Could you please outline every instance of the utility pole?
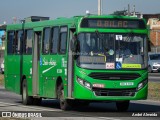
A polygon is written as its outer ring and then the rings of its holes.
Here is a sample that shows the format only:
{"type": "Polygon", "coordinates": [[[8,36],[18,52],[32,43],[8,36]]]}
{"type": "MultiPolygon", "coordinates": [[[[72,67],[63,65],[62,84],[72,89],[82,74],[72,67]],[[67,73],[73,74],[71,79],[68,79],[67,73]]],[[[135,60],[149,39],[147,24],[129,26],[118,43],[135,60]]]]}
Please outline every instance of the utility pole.
{"type": "Polygon", "coordinates": [[[134,4],[133,9],[133,16],[136,16],[136,8],[134,4]]]}
{"type": "Polygon", "coordinates": [[[128,16],[132,15],[130,13],[130,4],[128,4],[128,16]]]}
{"type": "Polygon", "coordinates": [[[102,1],[100,0],[98,0],[98,15],[101,15],[102,13],[102,1]]]}

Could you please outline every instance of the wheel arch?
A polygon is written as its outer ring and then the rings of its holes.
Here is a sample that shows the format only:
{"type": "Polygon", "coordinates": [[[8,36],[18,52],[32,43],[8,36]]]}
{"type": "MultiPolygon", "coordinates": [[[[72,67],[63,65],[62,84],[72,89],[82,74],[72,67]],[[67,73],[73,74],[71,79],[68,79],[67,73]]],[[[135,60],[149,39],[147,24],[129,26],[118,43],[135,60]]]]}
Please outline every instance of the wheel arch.
{"type": "Polygon", "coordinates": [[[57,93],[58,88],[61,84],[62,83],[63,85],[63,81],[62,77],[58,76],[56,80],[55,89],[55,94],[56,98],[58,98],[57,93]]]}
{"type": "Polygon", "coordinates": [[[26,78],[26,75],[22,75],[22,77],[20,83],[20,93],[22,96],[22,86],[23,82],[26,78]]]}

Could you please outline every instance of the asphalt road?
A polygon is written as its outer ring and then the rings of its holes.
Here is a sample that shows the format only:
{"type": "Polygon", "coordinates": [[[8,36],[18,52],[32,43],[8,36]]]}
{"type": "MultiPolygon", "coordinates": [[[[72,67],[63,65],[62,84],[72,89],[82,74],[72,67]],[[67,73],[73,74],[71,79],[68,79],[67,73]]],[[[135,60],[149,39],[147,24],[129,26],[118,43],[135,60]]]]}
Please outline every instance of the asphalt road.
{"type": "MultiPolygon", "coordinates": [[[[92,103],[87,107],[76,108],[76,109],[69,111],[64,111],[60,110],[58,101],[54,100],[43,100],[41,105],[39,106],[26,106],[22,105],[21,100],[21,96],[11,92],[7,91],[2,87],[0,87],[0,117],[2,113],[2,112],[7,111],[12,112],[11,114],[20,112],[24,114],[33,113],[31,112],[36,113],[41,115],[43,117],[40,119],[51,120],[49,119],[72,120],[97,120],[101,119],[112,120],[139,120],[137,119],[144,120],[151,120],[156,119],[154,120],[159,120],[160,116],[160,102],[151,101],[147,100],[135,101],[131,101],[131,103],[128,111],[126,112],[117,112],[116,109],[115,103],[92,103]],[[134,117],[135,114],[139,115],[144,114],[151,114],[158,115],[158,117],[134,117]]],[[[35,118],[33,119],[39,120],[39,118],[35,118]]]]}
{"type": "Polygon", "coordinates": [[[148,75],[149,79],[149,81],[152,82],[159,82],[160,84],[160,73],[149,73],[149,77],[148,75]]]}

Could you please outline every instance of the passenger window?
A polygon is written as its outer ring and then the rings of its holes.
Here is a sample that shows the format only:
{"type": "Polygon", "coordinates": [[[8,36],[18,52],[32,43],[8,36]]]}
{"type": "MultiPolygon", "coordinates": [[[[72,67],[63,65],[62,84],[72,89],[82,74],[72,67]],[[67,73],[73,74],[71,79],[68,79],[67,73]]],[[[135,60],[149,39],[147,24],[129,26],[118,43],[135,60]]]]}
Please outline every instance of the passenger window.
{"type": "Polygon", "coordinates": [[[31,56],[32,52],[32,46],[33,34],[33,30],[27,30],[26,33],[25,41],[25,45],[24,49],[25,47],[24,53],[26,54],[30,54],[31,56]]]}
{"type": "Polygon", "coordinates": [[[14,31],[10,31],[9,33],[8,31],[8,38],[7,49],[7,53],[10,54],[14,54],[14,50],[15,46],[14,43],[15,39],[15,35],[14,31]]]}
{"type": "Polygon", "coordinates": [[[60,42],[59,51],[61,54],[65,54],[66,52],[67,36],[67,27],[61,27],[61,29],[60,33],[61,31],[60,36],[60,42]]]}
{"type": "Polygon", "coordinates": [[[16,37],[17,36],[15,40],[15,53],[17,54],[21,54],[22,50],[21,43],[23,40],[23,31],[21,30],[15,33],[17,33],[16,37]]]}
{"type": "Polygon", "coordinates": [[[56,54],[58,49],[57,50],[58,46],[57,48],[59,40],[59,27],[55,27],[52,29],[52,33],[51,46],[51,53],[56,54]]]}
{"type": "Polygon", "coordinates": [[[50,34],[51,28],[45,28],[44,31],[43,40],[43,44],[42,49],[43,47],[43,52],[44,54],[48,54],[49,52],[49,46],[50,34]]]}

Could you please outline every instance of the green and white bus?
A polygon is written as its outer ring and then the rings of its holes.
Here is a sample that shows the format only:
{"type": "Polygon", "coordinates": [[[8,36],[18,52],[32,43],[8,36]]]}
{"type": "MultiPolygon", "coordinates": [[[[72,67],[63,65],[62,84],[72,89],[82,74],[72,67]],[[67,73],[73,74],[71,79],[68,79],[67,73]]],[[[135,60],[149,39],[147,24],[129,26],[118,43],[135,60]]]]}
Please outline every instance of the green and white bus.
{"type": "Polygon", "coordinates": [[[21,24],[15,24],[7,25],[7,30],[5,58],[5,87],[6,89],[22,95],[22,100],[24,105],[33,104],[39,104],[43,98],[60,99],[60,108],[66,110],[77,105],[87,105],[92,102],[116,102],[117,110],[120,111],[126,111],[129,106],[130,100],[136,100],[147,99],[148,85],[147,55],[148,43],[147,44],[148,36],[147,38],[148,33],[145,20],[134,17],[123,16],[105,15],[100,16],[96,15],[88,15],[84,16],[77,16],[70,18],[59,18],[54,20],[50,20],[35,22],[25,22],[21,24]]]}

